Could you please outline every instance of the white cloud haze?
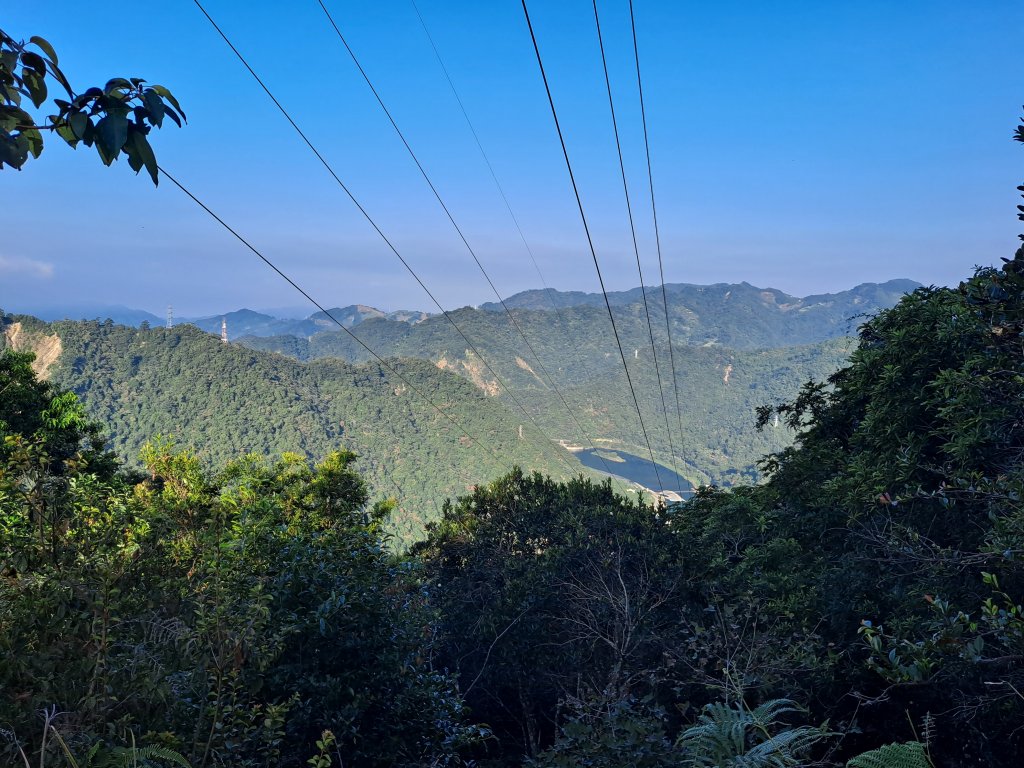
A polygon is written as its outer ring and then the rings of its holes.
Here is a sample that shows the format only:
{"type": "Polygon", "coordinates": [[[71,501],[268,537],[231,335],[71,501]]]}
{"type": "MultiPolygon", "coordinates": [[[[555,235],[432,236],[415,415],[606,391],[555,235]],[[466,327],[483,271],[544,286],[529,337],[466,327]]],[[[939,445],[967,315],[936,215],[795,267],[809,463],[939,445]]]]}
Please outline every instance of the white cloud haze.
{"type": "Polygon", "coordinates": [[[54,273],[53,264],[33,259],[27,258],[11,257],[0,255],[0,276],[23,276],[41,279],[47,279],[52,277],[54,273]]]}

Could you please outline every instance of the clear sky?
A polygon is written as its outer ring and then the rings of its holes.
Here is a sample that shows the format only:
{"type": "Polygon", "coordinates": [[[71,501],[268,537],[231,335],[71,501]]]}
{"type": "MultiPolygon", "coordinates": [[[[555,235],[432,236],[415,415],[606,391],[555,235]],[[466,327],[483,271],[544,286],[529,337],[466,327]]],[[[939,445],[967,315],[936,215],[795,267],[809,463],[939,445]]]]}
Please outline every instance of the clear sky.
{"type": "MultiPolygon", "coordinates": [[[[698,2],[635,0],[667,280],[671,282],[749,282],[802,295],[897,277],[948,285],[1016,248],[1015,187],[1024,177],[1024,151],[1009,138],[1024,101],[1019,61],[1024,2],[698,2]]],[[[433,307],[189,0],[135,3],[130,10],[56,0],[6,6],[0,22],[13,37],[45,36],[55,45],[65,71],[80,90],[114,76],[140,76],[171,87],[189,115],[187,128],[166,128],[152,137],[159,161],[327,306],[368,303],[385,309],[433,307]]],[[[302,300],[167,181],[157,189],[121,161],[107,170],[93,153],[50,140],[42,157],[20,172],[0,171],[0,307],[10,310],[57,304],[123,304],[162,313],[168,303],[182,316],[247,307],[302,306],[302,300]]],[[[314,0],[206,0],[208,9],[447,308],[494,299],[314,0]]],[[[518,0],[417,0],[550,286],[595,291],[597,284],[518,0]]],[[[540,286],[540,282],[485,167],[409,0],[329,0],[329,8],[503,294],[540,286]]],[[[532,0],[530,8],[607,281],[613,289],[638,285],[591,9],[587,0],[532,0]]],[[[657,277],[626,0],[599,0],[648,283],[657,277]]]]}

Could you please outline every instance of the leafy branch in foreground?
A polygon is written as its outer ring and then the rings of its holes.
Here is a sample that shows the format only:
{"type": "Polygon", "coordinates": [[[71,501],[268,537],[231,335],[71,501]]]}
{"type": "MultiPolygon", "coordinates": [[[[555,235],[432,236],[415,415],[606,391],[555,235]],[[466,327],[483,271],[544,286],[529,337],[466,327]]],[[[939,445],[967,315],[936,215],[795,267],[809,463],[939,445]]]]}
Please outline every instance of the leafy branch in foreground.
{"type": "Polygon", "coordinates": [[[96,149],[103,164],[109,166],[123,153],[136,174],[145,167],[154,183],[158,184],[158,165],[148,137],[153,127],[160,128],[167,117],[180,127],[186,118],[178,102],[168,89],[160,85],[149,85],[141,78],[112,78],[101,88],[92,86],[81,93],[74,92],[69,80],[60,68],[57,55],[51,44],[42,37],[32,36],[27,43],[16,40],[0,29],[0,169],[7,166],[20,170],[30,157],[38,158],[43,150],[43,131],[54,132],[75,149],[79,142],[96,149]],[[53,98],[58,113],[48,115],[41,124],[23,107],[26,98],[35,109],[41,109],[49,94],[48,79],[57,83],[67,98],[53,98]]]}

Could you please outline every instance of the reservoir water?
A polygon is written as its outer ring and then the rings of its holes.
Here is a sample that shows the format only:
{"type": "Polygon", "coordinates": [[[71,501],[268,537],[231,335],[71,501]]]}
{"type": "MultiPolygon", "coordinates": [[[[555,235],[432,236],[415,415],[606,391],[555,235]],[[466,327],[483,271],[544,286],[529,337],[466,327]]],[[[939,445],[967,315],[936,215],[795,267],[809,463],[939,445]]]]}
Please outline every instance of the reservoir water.
{"type": "Polygon", "coordinates": [[[693,486],[684,478],[668,467],[658,464],[656,473],[651,461],[629,453],[605,449],[600,449],[605,458],[604,463],[593,448],[574,452],[582,464],[606,474],[609,467],[614,477],[638,484],[648,489],[659,490],[660,486],[658,481],[659,475],[665,491],[676,491],[684,498],[690,498],[693,494],[693,486]]]}

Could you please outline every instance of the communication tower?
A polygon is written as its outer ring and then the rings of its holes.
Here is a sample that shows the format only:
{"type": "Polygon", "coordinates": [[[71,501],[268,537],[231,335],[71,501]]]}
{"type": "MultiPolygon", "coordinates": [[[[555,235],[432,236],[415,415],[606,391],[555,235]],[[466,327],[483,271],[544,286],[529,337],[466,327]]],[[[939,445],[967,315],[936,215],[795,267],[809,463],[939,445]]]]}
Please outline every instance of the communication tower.
{"type": "Polygon", "coordinates": [[[173,326],[173,309],[172,305],[168,305],[167,309],[166,322],[166,328],[170,330],[173,326]]]}
{"type": "Polygon", "coordinates": [[[227,345],[228,343],[228,333],[227,328],[226,317],[222,317],[221,338],[222,344],[227,345]]]}

